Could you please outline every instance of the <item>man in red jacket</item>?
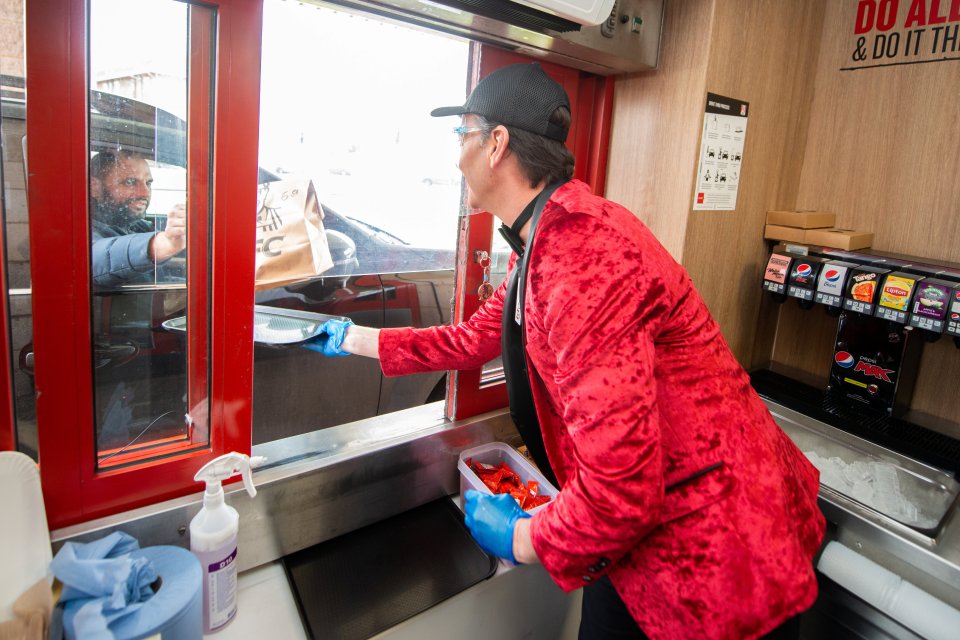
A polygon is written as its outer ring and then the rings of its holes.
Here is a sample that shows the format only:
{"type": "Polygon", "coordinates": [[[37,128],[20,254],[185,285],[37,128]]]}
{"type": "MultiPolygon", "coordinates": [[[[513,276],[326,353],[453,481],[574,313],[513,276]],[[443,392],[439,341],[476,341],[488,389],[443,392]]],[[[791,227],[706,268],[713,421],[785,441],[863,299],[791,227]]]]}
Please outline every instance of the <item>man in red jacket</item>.
{"type": "Polygon", "coordinates": [[[515,65],[498,70],[480,82],[463,106],[434,110],[434,115],[462,115],[460,167],[468,187],[468,206],[491,212],[503,222],[508,239],[518,252],[530,249],[520,308],[505,307],[506,283],[467,321],[456,326],[381,330],[331,323],[327,342],[316,347],[329,355],[352,353],[378,357],[387,376],[441,369],[476,368],[500,354],[502,314],[523,322],[529,381],[547,457],[562,491],[531,519],[509,495],[485,496],[469,490],[464,497],[467,523],[478,542],[491,553],[523,563],[539,562],[565,591],[584,587],[580,638],[797,638],[800,632],[797,615],[812,605],[818,593],[812,560],[822,541],[825,522],[817,506],[818,473],[776,424],[755,392],[686,273],[635,216],[621,206],[592,194],[584,183],[571,179],[574,159],[564,144],[570,120],[567,94],[536,65],[515,65]],[[530,232],[535,200],[548,185],[555,188],[541,209],[532,247],[530,232]]]}

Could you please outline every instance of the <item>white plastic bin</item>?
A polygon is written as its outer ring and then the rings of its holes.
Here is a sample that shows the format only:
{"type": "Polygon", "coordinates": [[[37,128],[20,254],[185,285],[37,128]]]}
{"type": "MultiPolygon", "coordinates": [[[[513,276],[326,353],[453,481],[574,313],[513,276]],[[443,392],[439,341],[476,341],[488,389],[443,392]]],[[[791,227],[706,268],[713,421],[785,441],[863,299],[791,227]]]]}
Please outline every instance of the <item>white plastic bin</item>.
{"type": "MultiPolygon", "coordinates": [[[[473,489],[488,495],[493,495],[490,490],[466,463],[468,459],[486,464],[498,466],[501,462],[505,462],[518,476],[525,485],[530,479],[539,483],[539,494],[549,496],[552,501],[559,491],[529,462],[518,452],[512,447],[501,442],[493,442],[462,451],[459,457],[458,466],[460,473],[460,487],[461,499],[467,489],[473,489]]],[[[533,515],[551,503],[547,502],[526,512],[533,515]]]]}

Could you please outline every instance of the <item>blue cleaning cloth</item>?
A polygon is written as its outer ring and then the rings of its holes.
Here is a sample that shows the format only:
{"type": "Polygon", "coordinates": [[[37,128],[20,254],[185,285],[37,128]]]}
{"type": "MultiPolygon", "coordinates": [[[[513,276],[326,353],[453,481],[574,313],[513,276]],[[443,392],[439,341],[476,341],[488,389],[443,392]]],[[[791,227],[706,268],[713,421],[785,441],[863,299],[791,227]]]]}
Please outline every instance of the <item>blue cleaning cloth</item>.
{"type": "Polygon", "coordinates": [[[64,607],[65,632],[68,638],[79,637],[97,639],[114,637],[109,629],[110,623],[136,612],[154,593],[150,585],[157,580],[158,574],[150,560],[144,557],[131,557],[131,553],[139,549],[138,541],[124,532],[116,532],[90,543],[66,542],[51,562],[52,573],[64,584],[60,600],[64,607]]]}

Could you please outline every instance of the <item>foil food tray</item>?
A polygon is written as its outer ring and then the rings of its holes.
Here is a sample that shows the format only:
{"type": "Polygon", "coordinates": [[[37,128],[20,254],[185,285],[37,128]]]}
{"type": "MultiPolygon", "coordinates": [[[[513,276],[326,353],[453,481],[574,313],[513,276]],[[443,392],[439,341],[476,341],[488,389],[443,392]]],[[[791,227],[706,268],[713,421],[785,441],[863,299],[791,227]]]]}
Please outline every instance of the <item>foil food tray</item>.
{"type": "MultiPolygon", "coordinates": [[[[299,346],[316,338],[322,333],[322,325],[329,319],[346,320],[345,317],[257,305],[254,313],[253,340],[256,345],[278,348],[299,346]]],[[[187,320],[184,315],[162,322],[163,328],[174,333],[187,334],[187,320]]]]}

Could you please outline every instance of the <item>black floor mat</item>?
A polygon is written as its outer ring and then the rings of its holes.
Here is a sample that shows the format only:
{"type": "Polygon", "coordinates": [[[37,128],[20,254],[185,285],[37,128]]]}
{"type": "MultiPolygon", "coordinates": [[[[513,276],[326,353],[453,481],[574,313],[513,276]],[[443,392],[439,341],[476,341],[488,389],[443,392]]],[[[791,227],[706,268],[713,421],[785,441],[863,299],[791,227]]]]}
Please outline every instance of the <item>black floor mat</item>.
{"type": "Polygon", "coordinates": [[[314,639],[359,640],[366,639],[415,615],[491,576],[496,569],[497,560],[484,552],[474,541],[463,523],[463,515],[450,498],[443,498],[348,534],[284,557],[283,563],[294,592],[300,614],[308,634],[314,639]]]}

